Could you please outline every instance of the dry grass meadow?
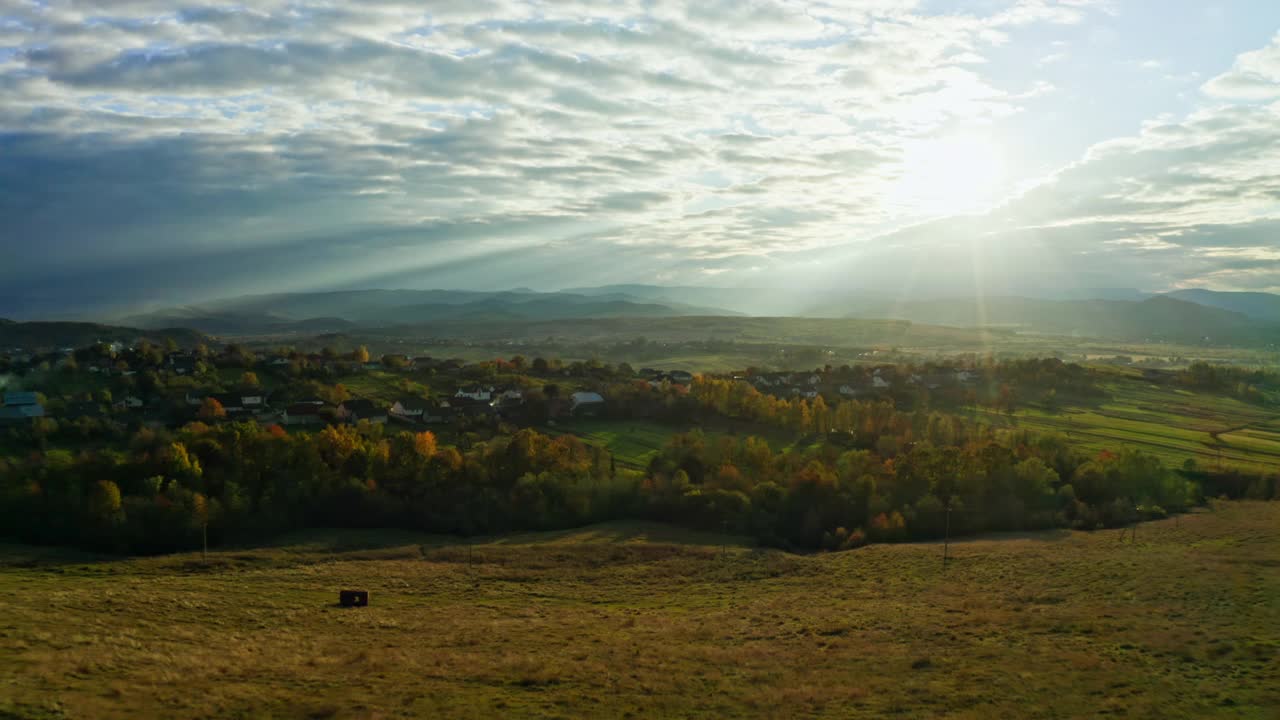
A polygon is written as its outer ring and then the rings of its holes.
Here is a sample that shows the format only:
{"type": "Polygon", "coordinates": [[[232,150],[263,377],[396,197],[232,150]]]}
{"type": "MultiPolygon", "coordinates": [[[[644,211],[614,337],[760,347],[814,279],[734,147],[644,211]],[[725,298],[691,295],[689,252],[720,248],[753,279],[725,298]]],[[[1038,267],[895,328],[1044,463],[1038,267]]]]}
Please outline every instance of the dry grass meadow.
{"type": "Polygon", "coordinates": [[[131,560],[103,559],[11,545],[0,552],[0,718],[274,718],[533,717],[1270,718],[1280,717],[1280,503],[1238,503],[1139,527],[1136,543],[1119,542],[1119,531],[988,537],[951,544],[953,561],[944,571],[937,543],[874,546],[850,552],[804,556],[751,549],[726,540],[640,523],[477,541],[472,549],[437,538],[397,533],[308,533],[273,547],[131,560]],[[339,588],[371,589],[372,606],[362,609],[335,608],[339,588]]]}

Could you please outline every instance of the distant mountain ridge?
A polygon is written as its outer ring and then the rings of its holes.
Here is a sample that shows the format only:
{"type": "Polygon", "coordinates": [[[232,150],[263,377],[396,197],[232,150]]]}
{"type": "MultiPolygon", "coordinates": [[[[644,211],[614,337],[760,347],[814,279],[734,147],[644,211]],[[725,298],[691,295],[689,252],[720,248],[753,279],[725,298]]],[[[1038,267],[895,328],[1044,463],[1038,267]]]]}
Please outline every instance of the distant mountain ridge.
{"type": "Polygon", "coordinates": [[[1280,340],[1280,325],[1259,321],[1240,313],[1206,306],[1164,295],[1160,295],[1142,301],[1104,300],[1057,301],[1018,297],[969,299],[959,298],[935,301],[909,302],[870,307],[851,313],[851,317],[887,317],[940,325],[965,327],[1006,326],[1039,333],[1146,341],[1189,343],[1259,344],[1280,340]]]}
{"type": "Polygon", "coordinates": [[[1255,319],[1276,322],[1280,322],[1280,295],[1262,292],[1225,292],[1202,289],[1186,289],[1166,293],[1167,296],[1209,307],[1213,307],[1240,313],[1255,319]]]}
{"type": "Polygon", "coordinates": [[[730,315],[736,313],[718,308],[696,306],[678,302],[655,302],[621,293],[609,293],[591,296],[568,293],[539,293],[528,291],[383,290],[362,290],[244,296],[121,318],[122,322],[145,327],[181,325],[212,333],[229,335],[340,332],[357,325],[370,327],[437,322],[493,322],[587,318],[654,317],[702,315],[730,315]]]}
{"type": "Polygon", "coordinates": [[[566,292],[603,295],[616,291],[649,298],[656,302],[697,300],[753,315],[903,319],[922,323],[957,327],[1004,326],[1026,332],[1107,338],[1188,343],[1268,344],[1280,342],[1280,296],[1264,293],[1237,293],[1191,290],[1155,295],[1127,288],[1101,288],[1092,290],[1046,291],[1044,297],[1015,296],[949,297],[907,300],[855,290],[754,288],[750,289],[637,285],[617,285],[594,288],[575,288],[566,292]]]}

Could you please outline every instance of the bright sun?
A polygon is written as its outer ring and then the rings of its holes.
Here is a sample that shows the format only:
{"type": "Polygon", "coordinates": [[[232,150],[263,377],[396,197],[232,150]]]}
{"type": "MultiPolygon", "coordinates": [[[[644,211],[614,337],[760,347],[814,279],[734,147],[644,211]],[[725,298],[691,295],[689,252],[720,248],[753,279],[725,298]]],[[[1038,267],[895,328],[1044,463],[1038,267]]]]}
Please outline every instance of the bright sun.
{"type": "Polygon", "coordinates": [[[978,211],[996,202],[1004,179],[1003,163],[999,147],[987,137],[980,135],[957,135],[939,138],[915,141],[907,145],[904,152],[902,173],[889,195],[895,207],[912,214],[941,215],[978,211]]]}

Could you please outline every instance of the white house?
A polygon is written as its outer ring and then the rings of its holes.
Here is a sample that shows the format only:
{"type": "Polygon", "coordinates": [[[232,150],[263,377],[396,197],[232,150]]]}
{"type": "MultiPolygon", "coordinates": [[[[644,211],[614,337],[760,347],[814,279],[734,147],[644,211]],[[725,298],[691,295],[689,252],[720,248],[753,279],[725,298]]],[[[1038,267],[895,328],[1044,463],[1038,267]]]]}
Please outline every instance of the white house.
{"type": "Polygon", "coordinates": [[[877,389],[887,389],[891,387],[891,384],[883,378],[877,374],[872,377],[872,386],[877,389]]]}
{"type": "Polygon", "coordinates": [[[493,399],[495,402],[510,401],[519,401],[523,399],[523,393],[520,388],[513,386],[505,386],[496,390],[493,394],[493,399]]]}
{"type": "Polygon", "coordinates": [[[974,380],[974,375],[967,370],[958,370],[956,373],[956,380],[961,383],[968,383],[974,380]]]}
{"type": "Polygon", "coordinates": [[[491,386],[487,386],[474,385],[476,386],[463,387],[458,389],[454,397],[461,398],[469,398],[476,401],[491,401],[494,388],[491,386]]]}
{"type": "Polygon", "coordinates": [[[858,390],[852,386],[847,384],[840,385],[839,392],[840,394],[847,397],[853,397],[858,394],[858,390]]]}

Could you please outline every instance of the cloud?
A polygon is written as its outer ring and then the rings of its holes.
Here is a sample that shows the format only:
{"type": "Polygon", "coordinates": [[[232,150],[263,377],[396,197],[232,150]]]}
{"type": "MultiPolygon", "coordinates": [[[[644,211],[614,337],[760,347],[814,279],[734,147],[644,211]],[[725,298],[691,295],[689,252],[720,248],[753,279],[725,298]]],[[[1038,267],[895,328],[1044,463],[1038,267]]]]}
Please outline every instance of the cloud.
{"type": "Polygon", "coordinates": [[[1132,286],[1148,289],[1210,285],[1223,289],[1263,289],[1280,291],[1280,147],[1280,105],[1245,104],[1205,107],[1182,119],[1148,124],[1140,134],[1097,144],[1081,159],[996,209],[961,223],[947,220],[917,226],[881,237],[880,244],[907,250],[897,253],[903,263],[912,263],[919,277],[940,287],[950,282],[971,290],[972,276],[948,277],[956,268],[978,263],[990,269],[986,277],[1031,277],[1036,282],[1020,284],[1029,290],[1046,282],[1065,287],[1132,286]]]}
{"type": "Polygon", "coordinates": [[[1208,81],[1204,87],[1205,92],[1219,98],[1243,100],[1264,100],[1280,98],[1280,32],[1269,45],[1262,49],[1242,54],[1238,57],[1231,70],[1208,81]]]}
{"type": "MultiPolygon", "coordinates": [[[[53,4],[0,0],[0,216],[1,279],[16,297],[40,297],[75,308],[89,296],[184,302],[242,292],[369,284],[582,285],[582,267],[603,281],[685,280],[780,268],[849,247],[883,259],[847,276],[858,279],[895,265],[892,252],[864,247],[896,231],[904,249],[940,243],[909,228],[931,213],[885,200],[902,181],[905,159],[923,138],[1001,122],[1055,89],[1041,78],[1013,84],[990,67],[992,52],[1042,25],[1080,25],[1108,6],[1084,1],[1006,0],[989,11],[931,14],[912,0],[523,1],[422,2],[373,0],[348,5],[306,0],[198,0],[179,10],[161,0],[53,4]]],[[[1267,243],[1238,229],[1268,221],[1278,190],[1268,170],[1275,111],[1256,105],[1213,109],[1106,145],[989,217],[1009,237],[1076,238],[1087,253],[1157,255],[1159,242],[1186,246],[1213,227],[1230,236],[1214,247],[1265,247],[1267,243]]],[[[1235,69],[1204,86],[1214,97],[1261,99],[1275,49],[1242,56],[1235,69]]],[[[1246,260],[1198,253],[1190,263],[1202,273],[1227,272],[1224,262],[1246,260]]],[[[1173,283],[1191,276],[1171,264],[1163,276],[1173,283]]]]}

